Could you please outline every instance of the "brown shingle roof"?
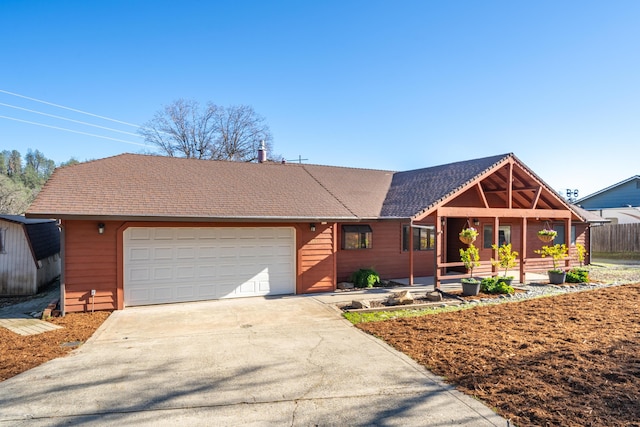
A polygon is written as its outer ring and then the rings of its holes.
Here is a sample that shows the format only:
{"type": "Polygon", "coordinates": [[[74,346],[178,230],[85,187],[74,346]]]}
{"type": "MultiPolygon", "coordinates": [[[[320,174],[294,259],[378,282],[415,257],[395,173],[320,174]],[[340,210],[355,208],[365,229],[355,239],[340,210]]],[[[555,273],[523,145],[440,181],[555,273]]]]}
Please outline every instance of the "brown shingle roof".
{"type": "Polygon", "coordinates": [[[283,220],[318,221],[323,220],[352,221],[380,218],[411,218],[429,209],[473,180],[514,155],[508,154],[494,156],[403,172],[397,172],[304,164],[248,163],[189,159],[146,155],[124,154],[117,156],[60,168],[55,171],[27,212],[27,216],[54,218],[87,217],[194,220],[283,220]]]}
{"type": "Polygon", "coordinates": [[[361,217],[377,217],[391,180],[391,172],[322,166],[270,163],[247,163],[201,160],[144,155],[124,154],[112,157],[57,169],[28,210],[30,216],[66,217],[77,216],[99,217],[104,216],[127,217],[239,219],[345,219],[356,220],[361,217]]]}
{"type": "Polygon", "coordinates": [[[433,205],[452,192],[460,188],[483,172],[512,155],[501,155],[453,163],[427,168],[397,173],[393,175],[393,180],[381,212],[382,217],[410,217],[433,205]]]}

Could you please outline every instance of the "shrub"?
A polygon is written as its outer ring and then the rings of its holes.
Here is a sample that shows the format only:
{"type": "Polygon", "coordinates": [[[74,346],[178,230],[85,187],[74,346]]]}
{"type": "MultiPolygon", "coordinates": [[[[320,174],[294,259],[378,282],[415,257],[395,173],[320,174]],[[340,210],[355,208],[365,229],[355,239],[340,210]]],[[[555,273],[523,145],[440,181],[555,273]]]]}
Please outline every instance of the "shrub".
{"type": "Polygon", "coordinates": [[[507,244],[506,243],[499,247],[495,244],[492,245],[492,249],[498,251],[498,260],[491,259],[492,265],[500,267],[504,269],[504,276],[506,279],[508,270],[512,268],[516,265],[516,260],[519,255],[517,251],[512,251],[512,247],[511,243],[507,244]]]}
{"type": "Polygon", "coordinates": [[[553,258],[553,270],[549,270],[552,271],[560,272],[563,270],[559,270],[558,265],[559,261],[566,259],[568,256],[568,249],[565,244],[556,244],[552,246],[542,246],[541,250],[535,250],[534,252],[541,255],[542,258],[549,256],[553,258]]]}
{"type": "Polygon", "coordinates": [[[459,249],[461,260],[464,264],[465,267],[470,274],[470,278],[474,277],[473,276],[473,271],[474,267],[480,266],[480,257],[478,249],[472,244],[470,244],[467,249],[459,249]]]}
{"type": "Polygon", "coordinates": [[[515,291],[513,287],[507,284],[507,283],[496,277],[488,277],[481,280],[481,292],[489,294],[513,294],[515,291]]]}
{"type": "Polygon", "coordinates": [[[372,269],[361,269],[354,272],[351,276],[351,280],[356,288],[370,288],[379,283],[380,282],[380,278],[376,271],[372,269]]]}
{"type": "Polygon", "coordinates": [[[567,272],[566,278],[566,282],[571,283],[587,283],[589,280],[588,274],[588,270],[580,268],[574,268],[567,272]]]}

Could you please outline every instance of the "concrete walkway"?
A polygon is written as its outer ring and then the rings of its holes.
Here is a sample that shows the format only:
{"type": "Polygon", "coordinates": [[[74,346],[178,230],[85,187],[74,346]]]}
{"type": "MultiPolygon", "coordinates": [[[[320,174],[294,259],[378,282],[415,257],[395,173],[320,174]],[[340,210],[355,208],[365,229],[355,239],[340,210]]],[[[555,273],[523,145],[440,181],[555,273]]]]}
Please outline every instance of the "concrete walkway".
{"type": "Polygon", "coordinates": [[[61,328],[60,326],[33,317],[30,313],[42,312],[47,306],[51,302],[59,298],[60,293],[59,286],[54,285],[34,298],[27,301],[1,308],[0,309],[0,326],[8,329],[15,333],[25,336],[41,333],[61,328]]]}
{"type": "Polygon", "coordinates": [[[341,317],[334,306],[307,295],[277,298],[252,298],[132,308],[113,313],[91,339],[68,356],[54,360],[0,383],[0,426],[120,425],[189,426],[229,425],[274,426],[346,425],[417,426],[506,426],[507,422],[481,403],[456,391],[410,359],[379,340],[360,331],[341,317]]]}

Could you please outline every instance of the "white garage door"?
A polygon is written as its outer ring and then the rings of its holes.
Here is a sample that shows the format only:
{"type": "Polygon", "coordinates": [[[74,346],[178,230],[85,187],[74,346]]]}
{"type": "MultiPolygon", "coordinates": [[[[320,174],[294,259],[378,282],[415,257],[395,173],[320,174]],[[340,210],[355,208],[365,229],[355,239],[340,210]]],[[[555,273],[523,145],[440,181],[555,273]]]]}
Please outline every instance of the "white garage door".
{"type": "Polygon", "coordinates": [[[207,227],[197,228],[133,227],[124,231],[124,290],[126,306],[142,305],[252,296],[287,294],[295,293],[295,241],[293,227],[225,227],[215,228],[207,227]]]}

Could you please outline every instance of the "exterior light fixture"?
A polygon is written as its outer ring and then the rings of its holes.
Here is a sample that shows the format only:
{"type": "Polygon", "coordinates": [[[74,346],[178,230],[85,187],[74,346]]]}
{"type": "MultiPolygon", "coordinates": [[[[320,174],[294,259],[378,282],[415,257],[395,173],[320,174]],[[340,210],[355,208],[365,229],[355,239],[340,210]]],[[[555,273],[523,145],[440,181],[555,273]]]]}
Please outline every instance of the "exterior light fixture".
{"type": "Polygon", "coordinates": [[[477,226],[481,223],[480,222],[478,218],[474,218],[473,221],[474,225],[477,226]]]}
{"type": "Polygon", "coordinates": [[[104,234],[105,228],[105,224],[103,223],[99,223],[98,226],[98,233],[100,234],[104,234]]]}
{"type": "Polygon", "coordinates": [[[446,217],[442,216],[444,217],[441,217],[441,225],[444,227],[446,224],[446,217]]]}
{"type": "Polygon", "coordinates": [[[316,231],[316,227],[314,223],[310,223],[310,231],[314,232],[316,231]]]}

